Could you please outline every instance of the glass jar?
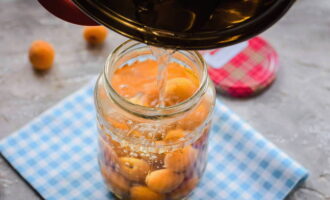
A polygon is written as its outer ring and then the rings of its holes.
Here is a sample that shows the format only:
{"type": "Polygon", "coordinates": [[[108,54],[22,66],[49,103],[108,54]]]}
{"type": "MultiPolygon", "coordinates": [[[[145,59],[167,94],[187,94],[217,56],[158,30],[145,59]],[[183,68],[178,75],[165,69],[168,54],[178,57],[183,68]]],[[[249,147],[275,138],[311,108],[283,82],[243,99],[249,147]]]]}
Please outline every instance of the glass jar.
{"type": "MultiPolygon", "coordinates": [[[[95,89],[95,101],[97,113],[99,136],[99,166],[106,184],[111,191],[120,199],[134,199],[149,200],[182,199],[188,196],[197,185],[202,176],[206,166],[208,138],[215,99],[215,92],[214,87],[207,75],[207,66],[199,53],[192,51],[177,51],[173,53],[169,63],[178,63],[186,69],[188,75],[194,74],[199,81],[197,90],[191,97],[182,102],[175,105],[164,107],[147,107],[128,100],[117,92],[111,83],[116,71],[134,63],[148,60],[155,61],[156,59],[147,45],[132,41],[127,41],[117,48],[107,59],[104,71],[99,77],[95,89]]],[[[172,72],[168,71],[168,77],[172,72]]]]}

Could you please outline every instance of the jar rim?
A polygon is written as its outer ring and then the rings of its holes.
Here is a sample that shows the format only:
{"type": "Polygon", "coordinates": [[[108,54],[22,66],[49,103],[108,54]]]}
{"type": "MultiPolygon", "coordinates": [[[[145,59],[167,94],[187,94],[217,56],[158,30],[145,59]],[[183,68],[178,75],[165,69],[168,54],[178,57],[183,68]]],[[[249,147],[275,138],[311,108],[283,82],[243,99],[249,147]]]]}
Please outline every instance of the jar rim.
{"type": "MultiPolygon", "coordinates": [[[[135,104],[131,102],[118,93],[112,86],[107,74],[109,74],[109,68],[115,63],[117,58],[121,52],[127,49],[131,48],[136,45],[144,45],[147,47],[148,45],[135,41],[131,40],[127,40],[116,48],[113,52],[111,52],[107,58],[104,68],[103,75],[105,82],[105,86],[107,93],[111,93],[109,95],[116,104],[126,111],[137,116],[150,119],[155,119],[173,116],[190,110],[193,106],[197,104],[200,98],[206,91],[208,83],[208,78],[207,67],[206,63],[200,53],[196,51],[187,51],[197,59],[201,68],[201,80],[198,88],[196,92],[189,98],[184,101],[177,104],[171,106],[159,107],[148,107],[141,105],[135,104]]],[[[184,51],[185,50],[180,50],[176,52],[184,51]]]]}

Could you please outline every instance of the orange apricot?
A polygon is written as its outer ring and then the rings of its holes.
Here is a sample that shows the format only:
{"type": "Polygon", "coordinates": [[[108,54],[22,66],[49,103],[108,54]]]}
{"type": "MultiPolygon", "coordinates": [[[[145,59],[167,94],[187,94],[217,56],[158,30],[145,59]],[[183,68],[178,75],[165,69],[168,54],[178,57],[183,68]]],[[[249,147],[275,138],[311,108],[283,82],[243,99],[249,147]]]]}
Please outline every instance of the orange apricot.
{"type": "Polygon", "coordinates": [[[163,140],[166,142],[169,142],[176,141],[184,137],[185,137],[185,132],[181,129],[176,129],[168,131],[166,135],[163,140]]]}
{"type": "Polygon", "coordinates": [[[101,172],[105,181],[108,186],[115,194],[120,195],[124,195],[128,193],[130,188],[129,183],[126,179],[119,174],[114,171],[110,168],[107,168],[103,166],[101,166],[101,172]]]}
{"type": "Polygon", "coordinates": [[[108,32],[107,28],[106,28],[103,26],[86,26],[88,27],[84,27],[83,34],[85,40],[91,45],[97,45],[102,44],[105,40],[107,36],[108,32]]]}
{"type": "Polygon", "coordinates": [[[149,188],[155,192],[164,193],[170,192],[177,188],[182,182],[184,178],[184,175],[182,174],[175,173],[171,170],[167,169],[162,169],[150,172],[146,178],[146,183],[149,188]]]}
{"type": "Polygon", "coordinates": [[[185,171],[194,164],[197,158],[198,150],[195,149],[191,146],[187,146],[182,149],[178,150],[177,150],[173,152],[167,153],[165,157],[164,162],[165,167],[172,170],[176,172],[181,172],[185,171]]]}
{"type": "Polygon", "coordinates": [[[119,164],[121,173],[128,179],[134,181],[143,181],[145,178],[150,169],[150,168],[149,164],[145,161],[144,160],[130,157],[121,157],[119,160],[119,164]]]}
{"type": "Polygon", "coordinates": [[[143,186],[133,186],[130,190],[131,200],[161,200],[165,199],[163,194],[160,194],[155,192],[151,190],[147,187],[143,186]]]}
{"type": "Polygon", "coordinates": [[[45,41],[39,40],[37,40],[32,43],[29,50],[29,59],[35,70],[46,70],[50,69],[54,61],[55,53],[55,51],[51,44],[45,41]]]}
{"type": "Polygon", "coordinates": [[[197,89],[197,88],[194,83],[190,80],[186,78],[174,78],[172,79],[171,79],[166,82],[165,93],[165,104],[168,106],[174,105],[183,101],[184,101],[193,95],[197,89]]]}

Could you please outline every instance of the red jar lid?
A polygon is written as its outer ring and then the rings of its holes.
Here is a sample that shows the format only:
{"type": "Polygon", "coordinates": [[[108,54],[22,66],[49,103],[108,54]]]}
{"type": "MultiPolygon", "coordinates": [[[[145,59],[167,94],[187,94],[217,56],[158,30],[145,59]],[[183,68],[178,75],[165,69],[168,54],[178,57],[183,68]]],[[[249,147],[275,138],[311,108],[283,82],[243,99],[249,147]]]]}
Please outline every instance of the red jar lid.
{"type": "Polygon", "coordinates": [[[270,85],[275,80],[277,71],[279,66],[278,61],[278,56],[276,52],[267,41],[259,37],[256,37],[251,40],[228,47],[213,50],[203,51],[201,52],[209,67],[208,70],[210,76],[219,92],[235,97],[247,97],[253,95],[262,91],[270,85]]]}

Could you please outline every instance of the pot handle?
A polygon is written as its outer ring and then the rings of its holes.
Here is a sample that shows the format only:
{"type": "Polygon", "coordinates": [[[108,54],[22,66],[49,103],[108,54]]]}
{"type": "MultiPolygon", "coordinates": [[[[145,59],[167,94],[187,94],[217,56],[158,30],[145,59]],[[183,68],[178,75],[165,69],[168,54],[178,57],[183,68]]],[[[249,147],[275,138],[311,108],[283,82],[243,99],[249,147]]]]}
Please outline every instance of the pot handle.
{"type": "Polygon", "coordinates": [[[84,13],[70,0],[38,0],[39,2],[44,8],[57,17],[65,21],[76,24],[81,25],[90,26],[99,25],[98,23],[93,20],[84,13]]]}

